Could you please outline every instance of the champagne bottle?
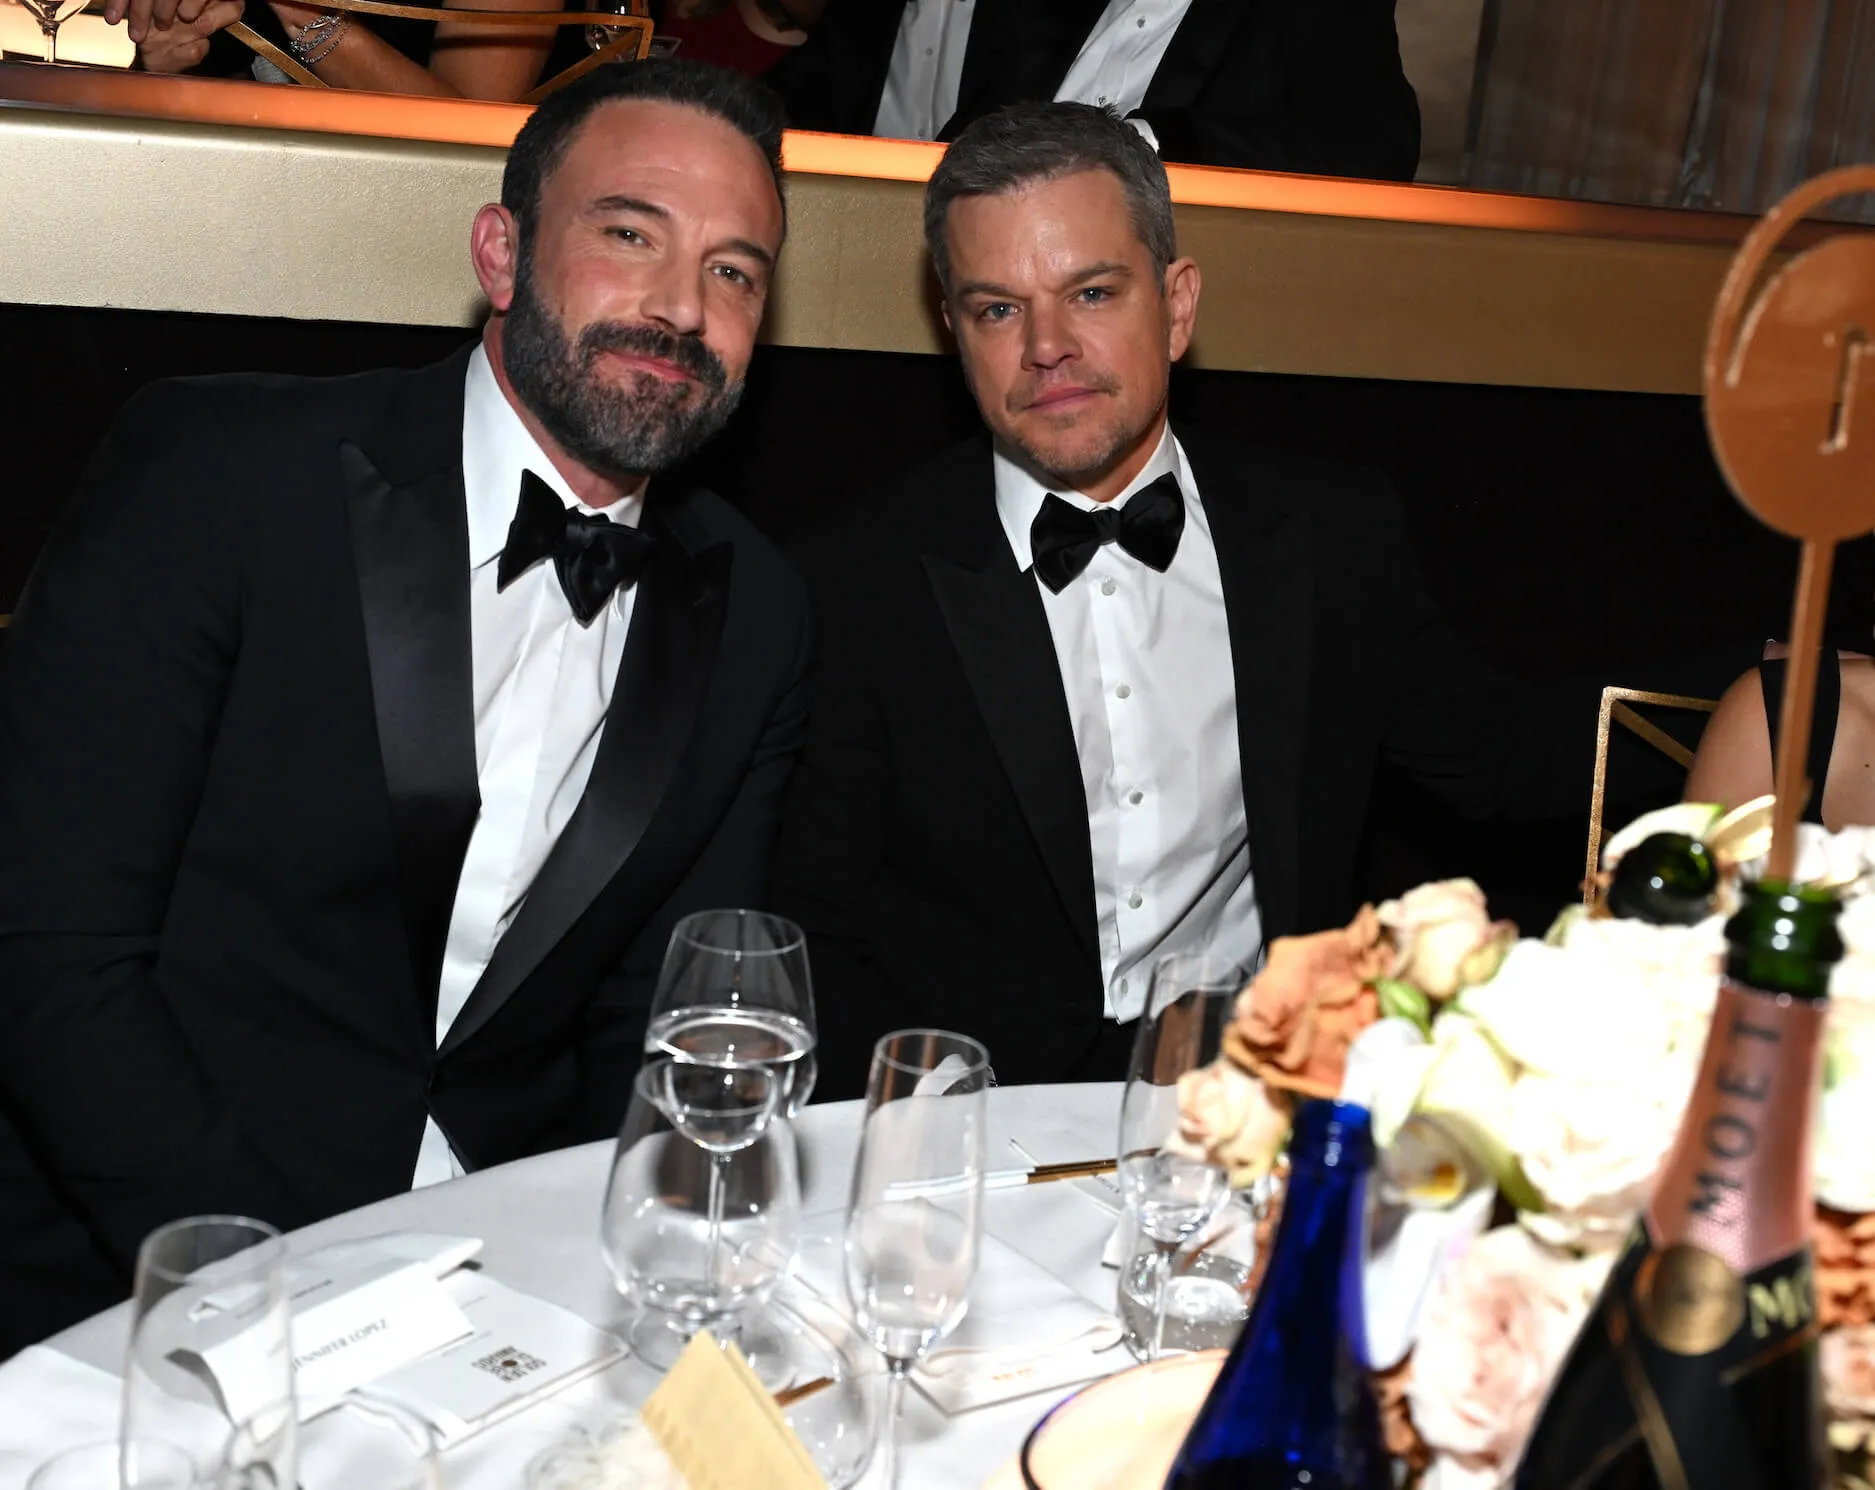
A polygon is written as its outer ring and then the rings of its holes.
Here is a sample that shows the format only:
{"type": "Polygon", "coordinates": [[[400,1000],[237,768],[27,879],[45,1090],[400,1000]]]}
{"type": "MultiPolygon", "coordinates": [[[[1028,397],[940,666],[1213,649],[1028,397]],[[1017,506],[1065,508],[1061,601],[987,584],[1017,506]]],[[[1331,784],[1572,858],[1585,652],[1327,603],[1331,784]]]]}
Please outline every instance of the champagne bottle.
{"type": "Polygon", "coordinates": [[[1367,1110],[1352,1104],[1311,1100],[1298,1110],[1290,1143],[1291,1171],[1268,1267],[1243,1331],[1179,1451],[1165,1490],[1390,1490],[1392,1480],[1367,1367],[1361,1273],[1365,1248],[1366,1184],[1375,1158],[1367,1110]]]}
{"type": "Polygon", "coordinates": [[[1712,914],[1712,900],[1719,882],[1715,862],[1703,844],[1685,834],[1655,833],[1625,853],[1612,874],[1606,898],[1607,909],[1617,918],[1642,920],[1653,924],[1694,925],[1712,914]]]}
{"type": "Polygon", "coordinates": [[[1830,967],[1842,956],[1834,898],[1825,891],[1764,881],[1746,889],[1743,906],[1727,924],[1728,961],[1694,1093],[1653,1195],[1555,1384],[1516,1473],[1517,1490],[1818,1490],[1828,1482],[1825,1422],[1818,1371],[1811,1257],[1811,1151],[1830,967]]]}

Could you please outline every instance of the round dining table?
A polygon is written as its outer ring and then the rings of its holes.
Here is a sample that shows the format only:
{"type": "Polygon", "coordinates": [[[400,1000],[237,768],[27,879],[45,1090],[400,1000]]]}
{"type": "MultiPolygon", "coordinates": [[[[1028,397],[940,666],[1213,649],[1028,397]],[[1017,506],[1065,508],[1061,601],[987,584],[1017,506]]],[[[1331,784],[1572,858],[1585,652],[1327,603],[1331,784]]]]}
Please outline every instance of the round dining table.
{"type": "MultiPolygon", "coordinates": [[[[336,1242],[407,1230],[481,1238],[479,1264],[495,1280],[561,1305],[594,1324],[623,1333],[627,1312],[599,1252],[598,1223],[614,1145],[595,1143],[537,1156],[387,1199],[290,1234],[296,1254],[336,1242]]],[[[1105,1310],[1115,1307],[1117,1272],[1102,1262],[1119,1211],[1110,1181],[1004,1184],[985,1195],[984,1231],[1105,1310]]],[[[523,1490],[530,1461],[605,1410],[642,1401],[659,1378],[630,1356],[613,1367],[447,1450],[442,1464],[446,1490],[523,1490]]],[[[946,1415],[918,1392],[907,1392],[902,1433],[904,1486],[911,1490],[974,1490],[1014,1457],[1030,1427],[1071,1387],[946,1415]]],[[[1121,1085],[1102,1084],[997,1088],[990,1093],[991,1169],[1008,1165],[1015,1141],[1036,1160],[1111,1158],[1117,1140],[1121,1085]]],[[[846,1198],[859,1138],[861,1103],[810,1104],[797,1119],[806,1226],[836,1227],[846,1198]]],[[[46,1341],[49,1348],[115,1375],[122,1371],[129,1317],[127,1304],[90,1319],[46,1341]]],[[[1123,1346],[1108,1353],[1112,1370],[1132,1363],[1123,1346]]],[[[859,1490],[880,1484],[876,1453],[859,1490]]],[[[0,1471],[0,1490],[20,1490],[25,1481],[0,1471]]],[[[0,1384],[0,1426],[11,1416],[0,1384]]]]}

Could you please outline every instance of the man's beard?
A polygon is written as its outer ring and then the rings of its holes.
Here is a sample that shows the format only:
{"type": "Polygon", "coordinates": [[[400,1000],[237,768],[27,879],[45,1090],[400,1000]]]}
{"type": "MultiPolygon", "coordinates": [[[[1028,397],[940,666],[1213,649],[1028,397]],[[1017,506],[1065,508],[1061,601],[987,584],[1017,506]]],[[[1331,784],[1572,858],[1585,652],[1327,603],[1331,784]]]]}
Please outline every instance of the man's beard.
{"type": "Polygon", "coordinates": [[[666,471],[689,457],[720,432],[739,404],[744,383],[730,382],[719,358],[698,339],[678,336],[641,323],[595,322],[583,327],[575,343],[536,294],[530,273],[523,269],[502,328],[502,365],[515,392],[561,447],[590,470],[616,479],[666,471]],[[665,361],[688,373],[695,382],[671,381],[644,372],[622,386],[601,378],[594,369],[600,355],[622,351],[665,361]]]}

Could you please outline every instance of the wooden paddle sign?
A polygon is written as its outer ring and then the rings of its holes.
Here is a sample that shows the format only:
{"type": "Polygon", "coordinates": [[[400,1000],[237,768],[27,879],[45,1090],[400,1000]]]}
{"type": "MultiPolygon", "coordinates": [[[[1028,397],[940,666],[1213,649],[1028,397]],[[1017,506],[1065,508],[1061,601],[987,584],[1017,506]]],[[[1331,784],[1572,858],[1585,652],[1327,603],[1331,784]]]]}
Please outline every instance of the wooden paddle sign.
{"type": "Polygon", "coordinates": [[[1748,235],[1728,272],[1715,309],[1704,359],[1705,414],[1718,462],[1739,501],[1770,527],[1802,541],[1775,772],[1776,801],[1767,875],[1788,881],[1794,867],[1796,819],[1808,792],[1804,778],[1826,601],[1836,544],[1875,529],[1875,234],[1852,230],[1822,240],[1773,269],[1770,260],[1788,231],[1815,209],[1843,196],[1875,190],[1875,164],[1834,170],[1807,182],[1776,205],[1748,235]]]}

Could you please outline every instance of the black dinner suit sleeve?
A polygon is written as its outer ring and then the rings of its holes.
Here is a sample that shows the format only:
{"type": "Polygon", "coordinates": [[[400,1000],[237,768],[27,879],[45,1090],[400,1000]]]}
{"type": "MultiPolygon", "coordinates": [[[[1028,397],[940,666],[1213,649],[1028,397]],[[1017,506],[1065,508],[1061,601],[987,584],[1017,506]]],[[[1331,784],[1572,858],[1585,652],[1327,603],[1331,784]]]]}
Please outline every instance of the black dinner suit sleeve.
{"type": "Polygon", "coordinates": [[[797,129],[858,135],[872,134],[904,8],[903,0],[831,0],[825,12],[809,33],[808,39],[769,69],[762,79],[783,99],[790,126],[797,129]]]}
{"type": "Polygon", "coordinates": [[[118,419],[34,572],[11,628],[0,705],[0,1095],[51,1177],[116,1262],[128,1267],[145,1233],[179,1215],[236,1211],[292,1225],[304,1209],[242,1136],[166,1004],[155,966],[168,898],[214,750],[224,695],[241,661],[244,547],[263,540],[256,517],[235,502],[234,439],[201,393],[172,382],[140,393],[118,419]]]}
{"type": "Polygon", "coordinates": [[[729,811],[685,877],[627,949],[617,970],[602,983],[586,1014],[581,1053],[582,1135],[589,1140],[616,1135],[624,1116],[633,1077],[643,1058],[645,1029],[660,970],[676,922],[695,912],[723,908],[766,908],[770,903],[770,874],[785,792],[808,733],[813,634],[806,597],[792,574],[784,590],[771,598],[764,626],[785,639],[793,658],[729,811]]]}
{"type": "Polygon", "coordinates": [[[1157,135],[1162,158],[1170,162],[1409,182],[1416,172],[1420,142],[1418,101],[1401,65],[1392,0],[1195,0],[1138,112],[1157,135]],[[1232,24],[1215,49],[1202,45],[1208,7],[1228,8],[1232,24]]]}

